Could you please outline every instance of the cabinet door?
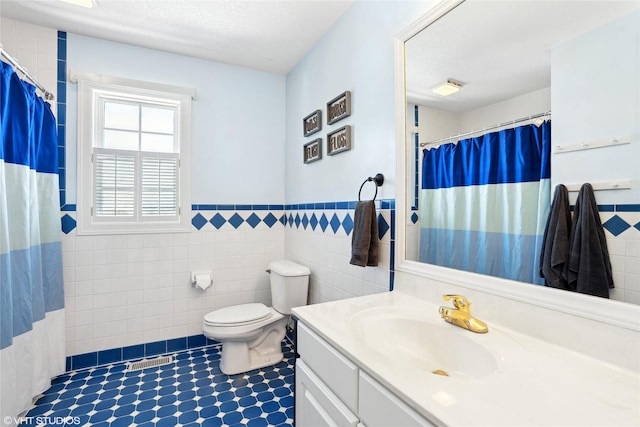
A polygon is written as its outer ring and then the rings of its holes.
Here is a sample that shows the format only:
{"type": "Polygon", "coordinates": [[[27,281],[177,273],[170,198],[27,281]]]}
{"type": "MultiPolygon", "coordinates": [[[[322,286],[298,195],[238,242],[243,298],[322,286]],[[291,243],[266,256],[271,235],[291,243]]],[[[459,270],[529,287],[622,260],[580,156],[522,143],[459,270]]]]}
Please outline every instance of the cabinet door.
{"type": "Polygon", "coordinates": [[[355,427],[358,423],[358,419],[340,400],[313,372],[300,358],[296,362],[295,405],[295,413],[296,417],[295,422],[296,427],[320,427],[324,426],[351,427],[355,427]]]}
{"type": "Polygon", "coordinates": [[[368,427],[436,427],[384,387],[374,379],[360,370],[359,377],[359,416],[364,424],[368,427]]]}
{"type": "Polygon", "coordinates": [[[358,374],[358,367],[350,361],[327,342],[302,323],[298,321],[297,342],[297,349],[305,363],[336,396],[353,412],[357,412],[358,374]]]}

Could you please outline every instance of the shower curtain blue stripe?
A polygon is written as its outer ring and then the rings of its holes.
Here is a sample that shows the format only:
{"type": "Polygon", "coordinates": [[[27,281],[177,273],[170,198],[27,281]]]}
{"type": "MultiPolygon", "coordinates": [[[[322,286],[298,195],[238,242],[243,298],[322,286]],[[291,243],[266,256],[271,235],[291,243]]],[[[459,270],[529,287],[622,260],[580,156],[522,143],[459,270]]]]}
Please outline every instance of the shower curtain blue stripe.
{"type": "Polygon", "coordinates": [[[60,237],[60,210],[56,121],[49,104],[44,102],[37,94],[34,86],[20,79],[10,65],[0,61],[0,312],[0,415],[15,416],[30,406],[32,398],[50,386],[50,379],[63,372],[65,367],[64,300],[62,269],[62,251],[60,237]]]}
{"type": "Polygon", "coordinates": [[[537,270],[544,228],[550,205],[550,169],[551,125],[548,120],[540,126],[526,125],[448,144],[424,152],[423,165],[420,234],[420,261],[436,265],[537,284],[543,284],[537,270]]]}
{"type": "Polygon", "coordinates": [[[432,150],[424,150],[423,171],[437,171],[437,173],[424,173],[422,179],[422,189],[433,189],[477,185],[498,184],[539,181],[541,179],[550,179],[550,122],[546,121],[538,128],[533,124],[484,135],[480,137],[463,140],[456,144],[446,144],[432,150]]]}
{"type": "Polygon", "coordinates": [[[59,242],[38,245],[24,250],[18,250],[5,254],[0,254],[0,268],[1,280],[3,284],[12,283],[12,293],[2,291],[0,295],[0,302],[3,306],[0,339],[0,350],[12,345],[14,335],[15,337],[31,330],[34,323],[44,319],[46,312],[57,310],[64,308],[64,296],[61,287],[57,285],[62,282],[62,271],[60,267],[62,263],[62,254],[59,242]],[[42,264],[43,276],[36,278],[24,273],[30,270],[32,265],[42,264]],[[13,307],[21,308],[19,314],[13,315],[13,307]]]}

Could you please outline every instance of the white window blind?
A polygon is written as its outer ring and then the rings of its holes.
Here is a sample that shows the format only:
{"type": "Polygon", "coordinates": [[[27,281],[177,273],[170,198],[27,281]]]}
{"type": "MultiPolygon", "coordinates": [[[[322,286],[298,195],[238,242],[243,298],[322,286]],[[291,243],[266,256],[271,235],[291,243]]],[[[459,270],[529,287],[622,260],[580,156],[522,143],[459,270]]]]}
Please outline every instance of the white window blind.
{"type": "Polygon", "coordinates": [[[132,154],[111,153],[107,150],[96,149],[94,155],[94,185],[95,189],[94,210],[93,214],[97,217],[133,218],[135,214],[135,168],[135,158],[132,154]]]}
{"type": "Polygon", "coordinates": [[[188,188],[181,188],[188,180],[188,175],[183,168],[188,157],[188,126],[190,114],[190,97],[97,82],[80,81],[79,116],[84,144],[81,148],[87,157],[80,155],[83,160],[82,167],[83,173],[91,178],[90,185],[85,186],[83,180],[79,195],[90,202],[91,209],[80,218],[79,231],[89,234],[107,232],[188,231],[190,223],[190,206],[185,194],[189,195],[188,188]],[[88,109],[91,114],[83,114],[88,109]]]}
{"type": "Polygon", "coordinates": [[[142,155],[142,216],[169,216],[178,214],[178,169],[179,161],[177,157],[161,156],[152,156],[142,155]]]}

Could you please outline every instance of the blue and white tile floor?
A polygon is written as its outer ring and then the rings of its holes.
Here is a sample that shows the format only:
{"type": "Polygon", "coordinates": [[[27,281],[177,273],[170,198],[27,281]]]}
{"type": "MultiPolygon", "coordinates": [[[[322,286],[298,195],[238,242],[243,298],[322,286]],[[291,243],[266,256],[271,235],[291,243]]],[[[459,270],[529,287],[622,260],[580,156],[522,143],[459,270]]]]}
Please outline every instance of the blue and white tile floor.
{"type": "Polygon", "coordinates": [[[285,359],[277,365],[230,376],[223,374],[219,369],[220,345],[174,353],[174,362],[167,365],[129,372],[124,362],[111,365],[69,372],[53,380],[51,387],[40,396],[24,418],[22,425],[74,425],[102,427],[113,426],[246,426],[250,427],[293,425],[294,352],[292,346],[285,341],[283,347],[285,359]]]}

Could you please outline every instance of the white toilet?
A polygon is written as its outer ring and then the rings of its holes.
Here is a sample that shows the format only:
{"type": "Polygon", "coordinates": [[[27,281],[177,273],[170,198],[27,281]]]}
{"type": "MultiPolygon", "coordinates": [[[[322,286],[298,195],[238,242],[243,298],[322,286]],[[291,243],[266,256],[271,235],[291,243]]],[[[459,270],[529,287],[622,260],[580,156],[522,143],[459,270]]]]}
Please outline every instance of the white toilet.
{"type": "Polygon", "coordinates": [[[203,322],[203,333],[206,337],[222,343],[222,352],[220,366],[222,372],[229,375],[245,372],[280,362],[283,358],[281,343],[285,335],[288,318],[293,307],[306,305],[310,272],[309,268],[287,260],[269,262],[270,282],[273,308],[260,303],[254,303],[232,306],[213,311],[205,315],[203,322]]]}

